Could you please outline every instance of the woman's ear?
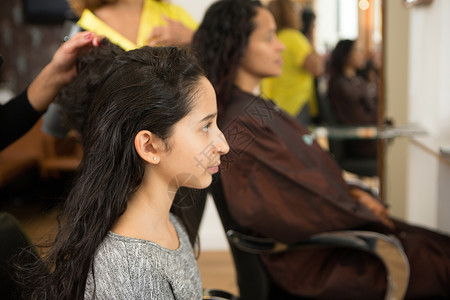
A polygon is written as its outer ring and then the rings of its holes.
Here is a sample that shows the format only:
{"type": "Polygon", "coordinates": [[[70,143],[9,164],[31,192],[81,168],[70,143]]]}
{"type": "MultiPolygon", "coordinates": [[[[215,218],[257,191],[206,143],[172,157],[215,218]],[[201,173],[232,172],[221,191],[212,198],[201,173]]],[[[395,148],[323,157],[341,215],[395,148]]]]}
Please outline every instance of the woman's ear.
{"type": "Polygon", "coordinates": [[[147,130],[142,130],[136,135],[134,140],[135,148],[139,156],[144,160],[151,164],[157,164],[160,162],[160,158],[161,150],[158,146],[160,142],[158,137],[157,137],[147,130]]]}

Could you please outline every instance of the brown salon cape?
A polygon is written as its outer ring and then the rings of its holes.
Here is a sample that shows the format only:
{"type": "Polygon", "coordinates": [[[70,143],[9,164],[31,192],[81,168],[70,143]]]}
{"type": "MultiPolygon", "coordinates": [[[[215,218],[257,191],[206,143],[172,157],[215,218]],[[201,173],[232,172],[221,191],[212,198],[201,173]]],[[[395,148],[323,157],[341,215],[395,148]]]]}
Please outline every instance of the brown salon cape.
{"type": "MultiPolygon", "coordinates": [[[[331,102],[337,122],[342,125],[358,126],[369,125],[375,126],[377,123],[377,100],[376,87],[369,85],[365,79],[359,76],[349,78],[343,75],[338,75],[330,78],[328,89],[328,97],[331,102]]],[[[377,144],[376,140],[350,140],[344,142],[345,148],[345,152],[347,156],[356,157],[375,158],[377,153],[377,144]]]]}
{"type": "MultiPolygon", "coordinates": [[[[380,222],[370,210],[356,202],[349,194],[349,187],[342,178],[341,171],[329,154],[321,149],[309,132],[270,102],[235,88],[224,110],[219,111],[219,125],[225,135],[230,146],[230,151],[223,159],[221,175],[227,202],[235,220],[258,235],[274,238],[288,244],[297,243],[314,234],[334,230],[357,229],[371,230],[396,235],[401,241],[411,264],[411,276],[407,297],[418,297],[434,295],[450,297],[450,238],[436,233],[395,221],[397,228],[392,232],[380,222]]],[[[263,260],[274,281],[289,292],[301,296],[322,299],[383,299],[386,276],[381,263],[368,254],[352,250],[334,249],[314,249],[263,256],[263,260]]]]}

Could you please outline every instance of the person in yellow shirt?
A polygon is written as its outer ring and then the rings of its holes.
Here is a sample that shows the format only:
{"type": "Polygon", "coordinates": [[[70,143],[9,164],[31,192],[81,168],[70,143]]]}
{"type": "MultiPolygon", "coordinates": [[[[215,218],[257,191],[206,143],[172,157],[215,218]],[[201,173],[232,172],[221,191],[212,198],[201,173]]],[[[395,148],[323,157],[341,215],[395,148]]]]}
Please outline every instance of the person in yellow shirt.
{"type": "Polygon", "coordinates": [[[127,51],[147,45],[153,46],[164,45],[178,46],[190,44],[194,32],[199,24],[180,6],[174,5],[161,0],[118,0],[114,1],[98,0],[94,1],[82,0],[69,0],[72,10],[80,17],[77,24],[83,29],[92,31],[99,35],[105,36],[111,41],[127,51]]]}
{"type": "MultiPolygon", "coordinates": [[[[68,0],[72,10],[79,18],[76,28],[72,28],[66,38],[70,40],[70,35],[82,30],[87,30],[106,38],[126,51],[132,50],[146,45],[153,46],[182,46],[189,45],[198,24],[184,9],[179,6],[167,3],[163,0],[68,0]]],[[[60,138],[65,138],[70,130],[61,121],[61,109],[58,104],[52,103],[45,114],[43,120],[42,130],[52,136],[60,138]]]]}
{"type": "Polygon", "coordinates": [[[273,0],[268,4],[268,8],[274,16],[277,26],[277,36],[286,48],[282,55],[283,59],[282,76],[264,79],[261,86],[262,95],[275,101],[277,105],[303,124],[308,125],[311,118],[317,116],[318,112],[315,89],[314,78],[321,75],[324,70],[324,63],[322,57],[317,54],[308,40],[299,30],[299,25],[300,21],[294,5],[290,0],[273,0]]]}

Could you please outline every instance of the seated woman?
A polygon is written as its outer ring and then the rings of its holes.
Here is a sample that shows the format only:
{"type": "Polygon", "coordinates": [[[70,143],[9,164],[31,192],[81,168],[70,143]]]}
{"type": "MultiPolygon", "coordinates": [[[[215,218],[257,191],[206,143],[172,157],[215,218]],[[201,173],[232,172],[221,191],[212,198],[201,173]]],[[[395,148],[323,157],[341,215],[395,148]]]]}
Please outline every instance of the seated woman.
{"type": "MultiPolygon", "coordinates": [[[[364,77],[358,75],[358,71],[363,69],[366,65],[366,59],[360,44],[357,40],[340,40],[330,56],[329,70],[328,96],[331,102],[338,123],[344,125],[371,125],[375,126],[377,123],[377,98],[376,85],[367,81],[364,77]]],[[[352,157],[375,158],[377,153],[377,144],[375,140],[356,141],[352,140],[345,143],[345,154],[352,157]]]]}
{"type": "MultiPolygon", "coordinates": [[[[281,53],[284,48],[276,36],[276,26],[272,15],[256,1],[238,0],[221,0],[210,6],[193,40],[193,47],[201,58],[218,96],[219,124],[230,144],[231,150],[225,157],[221,175],[226,200],[232,215],[239,224],[259,235],[273,238],[285,243],[294,244],[314,234],[333,230],[354,229],[364,229],[395,235],[401,242],[410,261],[411,275],[407,298],[438,296],[449,297],[450,247],[450,237],[390,219],[384,206],[364,191],[347,185],[342,177],[342,173],[328,153],[324,152],[305,128],[273,104],[255,94],[261,79],[281,74],[281,53]]],[[[317,299],[382,299],[385,288],[385,275],[384,268],[379,261],[367,254],[352,250],[330,248],[286,252],[282,254],[263,255],[262,259],[273,280],[281,287],[295,295],[317,299]]]]}
{"type": "Polygon", "coordinates": [[[147,47],[118,54],[94,56],[105,49],[102,45],[92,53],[75,81],[65,89],[66,95],[82,95],[73,99],[66,97],[61,106],[74,101],[89,101],[82,137],[84,152],[77,178],[64,206],[56,239],[48,253],[34,265],[22,267],[21,277],[27,298],[44,299],[202,299],[202,285],[193,250],[182,222],[170,212],[176,191],[182,186],[199,189],[207,187],[211,182],[213,173],[217,172],[221,155],[227,153],[228,146],[216,124],[217,107],[214,90],[196,60],[185,51],[172,47],[147,47]],[[102,64],[110,66],[103,72],[92,71],[102,64]]]}

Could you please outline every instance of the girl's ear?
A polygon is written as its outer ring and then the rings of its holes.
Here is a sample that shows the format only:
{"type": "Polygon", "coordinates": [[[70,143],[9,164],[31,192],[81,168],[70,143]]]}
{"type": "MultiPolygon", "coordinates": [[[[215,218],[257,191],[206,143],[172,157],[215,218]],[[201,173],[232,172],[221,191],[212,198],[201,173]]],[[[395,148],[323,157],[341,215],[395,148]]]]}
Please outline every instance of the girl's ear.
{"type": "Polygon", "coordinates": [[[142,130],[136,135],[134,140],[135,148],[139,156],[144,160],[151,164],[157,164],[160,162],[160,158],[161,150],[159,146],[160,142],[159,138],[154,135],[148,130],[142,130]]]}

